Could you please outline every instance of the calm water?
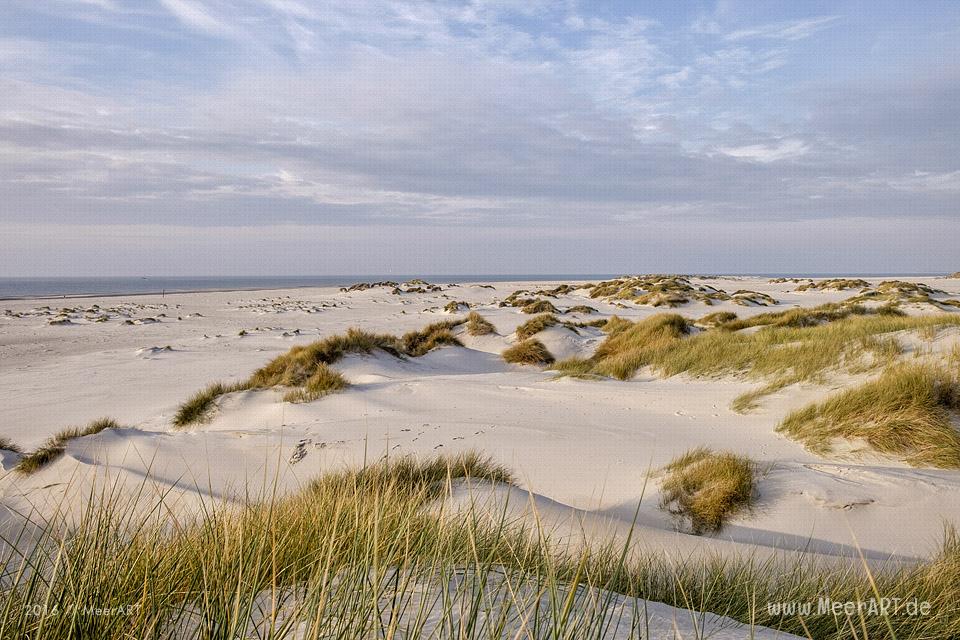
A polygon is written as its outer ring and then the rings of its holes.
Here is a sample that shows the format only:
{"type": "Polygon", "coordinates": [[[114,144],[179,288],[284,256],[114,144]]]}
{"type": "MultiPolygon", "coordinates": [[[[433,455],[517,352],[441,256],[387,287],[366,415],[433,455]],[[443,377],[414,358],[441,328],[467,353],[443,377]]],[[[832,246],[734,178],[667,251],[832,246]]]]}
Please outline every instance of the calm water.
{"type": "MultiPolygon", "coordinates": [[[[594,280],[614,278],[624,274],[521,274],[487,275],[474,274],[462,275],[392,275],[291,276],[213,276],[155,277],[0,278],[0,299],[151,294],[205,291],[275,289],[313,287],[339,287],[356,283],[390,280],[400,282],[416,278],[438,283],[471,282],[594,280]]],[[[738,274],[768,277],[790,276],[820,278],[843,276],[864,277],[884,277],[899,276],[920,277],[943,274],[835,274],[827,273],[793,274],[772,273],[768,274],[738,274]]]]}
{"type": "Polygon", "coordinates": [[[610,278],[611,274],[578,275],[574,274],[540,275],[512,274],[508,275],[420,275],[309,276],[145,277],[56,278],[0,278],[0,299],[148,294],[202,291],[275,289],[311,287],[338,287],[357,283],[389,280],[401,282],[417,277],[432,282],[510,281],[519,280],[565,280],[610,278]]]}

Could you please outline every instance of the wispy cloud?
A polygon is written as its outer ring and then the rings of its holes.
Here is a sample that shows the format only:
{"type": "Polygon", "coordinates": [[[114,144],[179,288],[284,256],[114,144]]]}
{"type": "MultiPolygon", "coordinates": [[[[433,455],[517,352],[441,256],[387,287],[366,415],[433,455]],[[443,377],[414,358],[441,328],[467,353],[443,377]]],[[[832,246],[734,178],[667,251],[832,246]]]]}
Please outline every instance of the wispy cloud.
{"type": "Polygon", "coordinates": [[[737,30],[724,34],[724,39],[730,41],[736,41],[757,38],[793,41],[807,38],[838,20],[839,16],[823,16],[807,19],[766,24],[737,30]]]}
{"type": "Polygon", "coordinates": [[[706,220],[808,220],[819,216],[930,219],[956,209],[958,167],[954,145],[960,76],[929,66],[936,56],[903,48],[899,70],[854,68],[847,77],[837,71],[846,60],[810,57],[810,48],[831,37],[829,51],[844,50],[847,22],[866,31],[855,15],[788,17],[759,6],[747,17],[735,2],[706,13],[643,15],[577,2],[466,1],[313,3],[302,0],[163,0],[150,5],[129,0],[43,4],[12,0],[0,12],[0,223],[218,226],[323,225],[363,228],[444,225],[466,228],[605,228],[661,222],[675,231],[706,220]],[[910,71],[927,65],[926,82],[910,71]]]}

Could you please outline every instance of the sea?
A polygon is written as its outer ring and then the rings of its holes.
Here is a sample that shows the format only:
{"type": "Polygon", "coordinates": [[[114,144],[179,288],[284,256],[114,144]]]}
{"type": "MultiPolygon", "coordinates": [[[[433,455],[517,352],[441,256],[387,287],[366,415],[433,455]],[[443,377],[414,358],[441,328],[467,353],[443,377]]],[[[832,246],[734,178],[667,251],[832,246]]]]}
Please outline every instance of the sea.
{"type": "Polygon", "coordinates": [[[120,277],[0,277],[0,300],[46,298],[90,297],[217,291],[266,290],[318,287],[340,287],[362,282],[393,281],[402,282],[417,278],[436,283],[578,280],[592,280],[616,277],[612,274],[568,274],[434,275],[417,275],[390,274],[384,275],[272,276],[240,276],[120,277]]]}
{"type": "MultiPolygon", "coordinates": [[[[422,274],[283,276],[195,276],[79,277],[0,277],[0,300],[43,298],[96,297],[105,296],[138,295],[210,291],[260,290],[347,286],[360,282],[393,281],[402,282],[417,278],[436,283],[470,282],[553,281],[598,280],[614,278],[625,274],[601,274],[422,274]]],[[[842,276],[867,277],[927,277],[944,274],[917,273],[905,274],[766,273],[762,274],[728,274],[733,275],[761,277],[799,277],[822,278],[842,276]]]]}

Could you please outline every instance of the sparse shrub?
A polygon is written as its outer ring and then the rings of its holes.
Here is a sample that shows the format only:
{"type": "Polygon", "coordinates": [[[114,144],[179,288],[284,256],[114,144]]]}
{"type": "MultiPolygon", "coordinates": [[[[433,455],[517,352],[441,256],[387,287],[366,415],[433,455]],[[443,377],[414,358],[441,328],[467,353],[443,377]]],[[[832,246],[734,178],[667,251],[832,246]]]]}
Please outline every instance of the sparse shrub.
{"type": "Polygon", "coordinates": [[[526,339],[509,348],[502,353],[503,358],[506,362],[510,363],[534,365],[548,365],[554,362],[555,358],[549,351],[543,343],[535,339],[526,339]]]}
{"type": "Polygon", "coordinates": [[[555,315],[549,313],[545,313],[537,316],[517,327],[516,332],[517,338],[522,341],[550,327],[557,325],[559,321],[555,315]]]}
{"type": "Polygon", "coordinates": [[[718,453],[705,448],[698,448],[681,455],[665,467],[666,475],[662,483],[661,506],[688,522],[693,533],[699,534],[719,531],[727,519],[750,505],[754,489],[753,464],[748,458],[731,453],[718,453]]]}
{"type": "Polygon", "coordinates": [[[48,438],[40,447],[21,458],[15,468],[20,473],[26,475],[33,473],[56,460],[64,454],[68,442],[73,439],[96,434],[106,429],[119,428],[119,424],[111,418],[103,418],[90,422],[85,428],[73,427],[65,429],[48,438]]]}
{"type": "Polygon", "coordinates": [[[487,335],[496,333],[496,329],[493,324],[486,320],[482,315],[475,311],[471,311],[467,317],[467,323],[466,330],[469,335],[476,336],[487,335]]]}
{"type": "Polygon", "coordinates": [[[829,454],[837,440],[862,441],[878,452],[898,457],[915,467],[960,468],[960,434],[952,421],[960,407],[960,380],[955,372],[927,365],[910,365],[904,364],[888,369],[877,379],[837,394],[818,404],[813,404],[788,415],[778,427],[778,431],[798,440],[816,453],[829,454]]]}

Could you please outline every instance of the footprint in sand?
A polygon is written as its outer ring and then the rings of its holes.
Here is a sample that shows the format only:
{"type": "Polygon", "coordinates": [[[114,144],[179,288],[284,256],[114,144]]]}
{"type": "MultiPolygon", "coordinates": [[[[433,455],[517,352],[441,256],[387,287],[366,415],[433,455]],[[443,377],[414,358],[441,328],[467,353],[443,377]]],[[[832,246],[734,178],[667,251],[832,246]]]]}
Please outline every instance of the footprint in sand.
{"type": "Polygon", "coordinates": [[[307,445],[312,443],[312,439],[304,439],[299,441],[289,459],[289,464],[293,465],[297,463],[307,455],[307,445]]]}

